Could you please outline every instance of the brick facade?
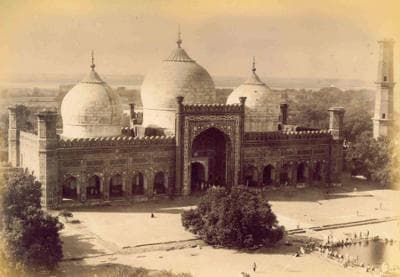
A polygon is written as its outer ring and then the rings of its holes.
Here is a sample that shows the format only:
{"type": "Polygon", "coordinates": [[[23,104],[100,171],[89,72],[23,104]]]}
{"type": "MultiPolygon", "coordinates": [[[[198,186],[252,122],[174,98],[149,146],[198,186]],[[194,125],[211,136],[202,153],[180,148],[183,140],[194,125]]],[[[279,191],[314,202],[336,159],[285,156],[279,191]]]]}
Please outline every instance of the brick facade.
{"type": "Polygon", "coordinates": [[[24,120],[16,107],[10,107],[10,127],[9,131],[10,161],[14,167],[26,167],[35,174],[43,186],[43,205],[50,208],[72,205],[95,205],[118,201],[134,202],[167,197],[190,195],[199,184],[193,184],[195,180],[215,184],[228,186],[242,184],[258,187],[264,186],[313,185],[337,182],[342,168],[342,127],[344,110],[337,108],[330,110],[331,119],[330,130],[292,132],[282,131],[251,133],[245,132],[245,98],[240,99],[240,104],[225,105],[219,104],[193,105],[185,105],[183,97],[177,97],[176,126],[175,136],[143,137],[133,136],[134,132],[123,131],[120,136],[95,138],[65,139],[56,134],[55,112],[45,111],[38,113],[38,134],[28,134],[19,129],[18,121],[24,120]],[[194,163],[206,171],[193,171],[194,163]],[[213,166],[224,173],[211,170],[213,166]]]}

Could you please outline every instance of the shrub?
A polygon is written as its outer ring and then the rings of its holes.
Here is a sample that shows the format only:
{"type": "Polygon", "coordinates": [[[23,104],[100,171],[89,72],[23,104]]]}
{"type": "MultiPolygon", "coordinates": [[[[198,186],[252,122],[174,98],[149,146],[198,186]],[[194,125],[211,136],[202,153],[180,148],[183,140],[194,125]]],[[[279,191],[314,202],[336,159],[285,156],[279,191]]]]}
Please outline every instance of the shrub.
{"type": "Polygon", "coordinates": [[[54,269],[62,258],[62,244],[59,236],[59,232],[63,227],[57,217],[53,217],[42,210],[40,203],[41,194],[40,183],[36,181],[32,175],[23,175],[9,182],[3,189],[2,207],[4,215],[3,238],[4,236],[4,254],[12,266],[19,269],[46,270],[54,269]]]}
{"type": "Polygon", "coordinates": [[[4,191],[2,197],[2,205],[4,212],[4,217],[5,229],[9,225],[9,221],[13,221],[13,218],[18,218],[22,219],[26,218],[27,212],[33,209],[36,210],[41,208],[40,197],[41,199],[41,184],[35,180],[32,175],[26,175],[24,174],[20,176],[7,183],[3,189],[4,191]]]}
{"type": "Polygon", "coordinates": [[[270,204],[261,195],[251,191],[247,187],[239,186],[234,186],[230,192],[224,188],[215,188],[208,190],[206,194],[202,197],[197,208],[193,210],[184,211],[182,214],[182,223],[184,227],[195,234],[197,234],[208,243],[212,245],[220,245],[228,247],[243,248],[248,248],[260,245],[268,245],[273,244],[282,239],[284,230],[282,226],[279,226],[275,214],[272,212],[270,204]]]}
{"type": "Polygon", "coordinates": [[[50,270],[55,268],[58,263],[62,258],[62,246],[58,232],[62,227],[58,220],[40,210],[33,211],[25,220],[15,218],[10,229],[4,235],[6,242],[7,255],[13,264],[18,264],[23,268],[27,268],[35,270],[40,270],[45,269],[50,270]]]}
{"type": "Polygon", "coordinates": [[[372,138],[370,133],[365,133],[357,139],[357,140],[349,149],[346,154],[346,161],[349,165],[352,175],[356,175],[359,174],[364,176],[368,179],[376,182],[382,185],[386,185],[393,186],[399,177],[398,166],[399,168],[399,157],[396,150],[398,150],[398,143],[397,138],[384,137],[380,137],[377,139],[372,138]]]}

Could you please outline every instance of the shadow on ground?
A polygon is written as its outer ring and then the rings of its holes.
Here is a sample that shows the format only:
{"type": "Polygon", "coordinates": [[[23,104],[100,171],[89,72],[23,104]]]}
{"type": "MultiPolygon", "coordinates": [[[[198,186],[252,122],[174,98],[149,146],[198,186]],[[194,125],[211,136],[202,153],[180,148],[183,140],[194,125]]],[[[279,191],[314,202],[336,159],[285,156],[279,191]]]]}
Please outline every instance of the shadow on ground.
{"type": "Polygon", "coordinates": [[[272,191],[264,191],[263,194],[269,201],[296,201],[303,202],[301,201],[312,202],[316,202],[322,200],[328,200],[344,198],[374,197],[373,195],[366,192],[355,194],[350,194],[350,191],[343,188],[326,188],[312,187],[299,189],[288,187],[290,188],[283,188],[278,190],[272,191]]]}
{"type": "Polygon", "coordinates": [[[79,259],[83,257],[94,256],[107,255],[107,251],[96,249],[94,244],[90,242],[96,238],[79,235],[62,235],[63,247],[64,260],[79,259]]]}
{"type": "Polygon", "coordinates": [[[253,254],[267,254],[288,255],[295,255],[299,251],[300,247],[306,248],[305,245],[311,243],[321,243],[321,240],[320,240],[303,235],[287,235],[279,242],[272,246],[259,248],[254,250],[238,250],[238,254],[242,253],[253,254]]]}
{"type": "Polygon", "coordinates": [[[317,202],[321,200],[327,200],[345,198],[373,197],[372,191],[377,190],[388,189],[369,181],[357,179],[345,174],[342,177],[341,187],[314,186],[303,188],[296,188],[292,186],[284,187],[274,190],[268,190],[263,192],[264,196],[271,201],[296,201],[303,202],[301,201],[317,202]]]}
{"type": "MultiPolygon", "coordinates": [[[[292,186],[284,187],[280,187],[276,189],[268,189],[261,192],[269,201],[300,201],[317,202],[321,200],[326,200],[344,198],[374,197],[370,192],[375,190],[386,189],[381,186],[376,185],[369,181],[356,179],[346,175],[342,177],[342,187],[336,187],[314,186],[303,188],[297,188],[292,186]]],[[[200,199],[199,195],[185,197],[178,197],[173,200],[167,199],[122,205],[118,205],[117,203],[106,206],[83,207],[69,208],[70,211],[83,212],[110,213],[114,212],[119,213],[144,213],[155,214],[159,213],[168,214],[179,214],[183,210],[196,205],[200,199]]]]}
{"type": "Polygon", "coordinates": [[[114,263],[106,263],[98,265],[90,265],[80,262],[69,262],[61,265],[60,269],[56,272],[53,273],[57,276],[64,277],[68,277],[72,276],[77,277],[90,277],[94,276],[99,277],[160,277],[190,277],[191,275],[183,273],[179,274],[175,274],[169,271],[162,270],[164,271],[151,270],[140,267],[133,267],[126,265],[114,263]]]}
{"type": "Polygon", "coordinates": [[[199,201],[199,197],[190,196],[190,197],[181,198],[177,198],[173,200],[166,199],[146,202],[136,203],[129,205],[122,205],[118,206],[116,205],[85,207],[68,208],[69,211],[74,212],[83,212],[110,213],[114,212],[119,213],[149,213],[149,216],[151,213],[158,214],[156,213],[173,214],[179,214],[185,209],[187,209],[191,206],[196,206],[199,201]]]}

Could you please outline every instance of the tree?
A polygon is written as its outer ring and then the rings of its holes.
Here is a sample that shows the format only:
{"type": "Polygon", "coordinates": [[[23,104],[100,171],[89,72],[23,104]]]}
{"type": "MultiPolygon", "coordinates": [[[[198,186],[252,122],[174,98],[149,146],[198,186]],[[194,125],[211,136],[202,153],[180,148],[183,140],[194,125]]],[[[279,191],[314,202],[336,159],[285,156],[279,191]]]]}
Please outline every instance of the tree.
{"type": "Polygon", "coordinates": [[[396,139],[388,137],[380,137],[377,139],[372,138],[371,133],[365,132],[358,138],[356,142],[352,144],[346,154],[346,161],[350,166],[352,175],[363,175],[368,179],[376,182],[382,185],[393,185],[398,178],[398,172],[399,158],[396,150],[396,139]]]}
{"type": "Polygon", "coordinates": [[[24,174],[12,180],[3,188],[2,207],[4,218],[3,234],[4,242],[4,253],[8,260],[15,268],[41,270],[45,269],[50,270],[56,267],[58,263],[62,258],[62,243],[59,236],[59,232],[63,227],[57,217],[53,217],[42,210],[40,202],[41,194],[41,186],[39,182],[35,181],[34,176],[24,174]]]}
{"type": "Polygon", "coordinates": [[[26,219],[14,218],[11,223],[11,227],[6,231],[4,235],[6,243],[6,254],[11,262],[11,263],[19,266],[24,269],[43,270],[43,269],[50,270],[54,269],[63,256],[62,251],[62,243],[59,236],[59,231],[62,227],[62,225],[57,218],[45,213],[41,210],[32,209],[27,214],[26,219]]]}
{"type": "Polygon", "coordinates": [[[185,228],[194,233],[199,235],[203,240],[212,245],[220,245],[228,247],[241,248],[247,248],[256,246],[273,244],[282,239],[284,230],[282,226],[279,226],[275,214],[272,212],[271,207],[267,200],[260,195],[253,192],[246,187],[242,186],[235,186],[229,191],[225,188],[212,188],[202,197],[197,208],[182,212],[182,223],[185,228]]]}
{"type": "Polygon", "coordinates": [[[344,119],[344,125],[343,129],[346,140],[355,142],[356,138],[366,131],[372,131],[372,120],[371,120],[373,108],[373,92],[368,90],[347,90],[343,91],[333,87],[323,88],[318,91],[306,90],[285,90],[283,93],[288,95],[289,113],[289,123],[298,125],[303,127],[314,128],[328,128],[329,122],[329,118],[328,109],[333,106],[341,106],[345,108],[346,112],[344,119]]]}
{"type": "Polygon", "coordinates": [[[41,185],[32,175],[22,174],[22,175],[11,181],[5,186],[3,196],[2,204],[4,212],[4,218],[5,228],[7,228],[8,224],[15,218],[25,219],[27,215],[26,213],[33,209],[41,209],[41,205],[40,201],[41,195],[41,185]]]}

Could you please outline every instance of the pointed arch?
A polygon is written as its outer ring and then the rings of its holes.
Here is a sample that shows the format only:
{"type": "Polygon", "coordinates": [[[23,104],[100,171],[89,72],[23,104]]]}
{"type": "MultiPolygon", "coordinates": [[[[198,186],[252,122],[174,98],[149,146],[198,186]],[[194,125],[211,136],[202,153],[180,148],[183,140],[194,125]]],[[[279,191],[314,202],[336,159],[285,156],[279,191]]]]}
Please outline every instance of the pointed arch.
{"type": "Polygon", "coordinates": [[[64,179],[64,180],[62,184],[62,199],[69,200],[78,200],[78,179],[75,177],[71,175],[64,179]]]}
{"type": "Polygon", "coordinates": [[[263,168],[263,184],[266,185],[272,185],[274,181],[274,173],[275,169],[273,165],[269,164],[263,168]]]}
{"type": "Polygon", "coordinates": [[[303,162],[302,162],[297,165],[297,182],[300,183],[305,183],[307,180],[307,172],[306,174],[307,167],[305,163],[303,162]]]}
{"type": "Polygon", "coordinates": [[[136,172],[132,178],[132,194],[135,195],[143,195],[144,193],[144,176],[142,172],[136,172]]]}
{"type": "Polygon", "coordinates": [[[89,199],[97,199],[101,198],[101,182],[102,184],[101,178],[97,175],[91,175],[93,176],[89,177],[86,188],[86,197],[89,199]]]}
{"type": "Polygon", "coordinates": [[[245,172],[245,183],[247,186],[254,187],[258,186],[258,172],[256,167],[252,165],[248,165],[245,172]]]}
{"type": "Polygon", "coordinates": [[[109,194],[110,198],[121,197],[123,197],[123,179],[121,174],[118,173],[111,176],[109,184],[109,194]]]}
{"type": "Polygon", "coordinates": [[[160,171],[158,171],[154,176],[154,192],[156,195],[161,194],[165,194],[166,192],[166,187],[165,176],[164,172],[160,171]]]}

